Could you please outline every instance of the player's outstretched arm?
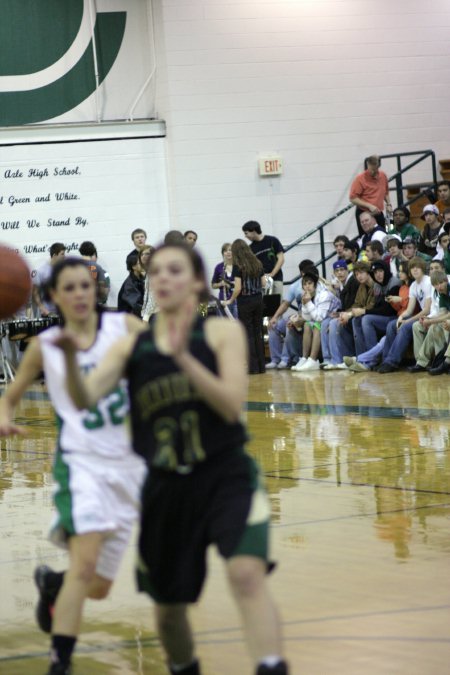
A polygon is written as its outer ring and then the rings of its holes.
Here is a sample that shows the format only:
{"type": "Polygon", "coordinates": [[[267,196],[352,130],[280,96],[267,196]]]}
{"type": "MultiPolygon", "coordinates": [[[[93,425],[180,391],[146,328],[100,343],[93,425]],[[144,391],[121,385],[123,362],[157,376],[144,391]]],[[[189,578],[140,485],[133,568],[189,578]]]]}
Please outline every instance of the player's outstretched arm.
{"type": "Polygon", "coordinates": [[[42,355],[38,340],[35,339],[30,342],[16,373],[15,379],[8,387],[0,400],[0,437],[16,434],[26,434],[25,428],[15,425],[13,421],[15,408],[19,402],[27,388],[35,381],[43,367],[42,355]]]}
{"type": "Polygon", "coordinates": [[[78,345],[75,337],[67,331],[62,331],[61,335],[54,343],[63,351],[66,364],[66,383],[69,394],[78,409],[88,409],[92,407],[103,397],[115,388],[123,376],[128,359],[136,339],[136,334],[131,334],[119,339],[106,353],[100,364],[87,375],[83,376],[79,369],[76,358],[78,345]]]}

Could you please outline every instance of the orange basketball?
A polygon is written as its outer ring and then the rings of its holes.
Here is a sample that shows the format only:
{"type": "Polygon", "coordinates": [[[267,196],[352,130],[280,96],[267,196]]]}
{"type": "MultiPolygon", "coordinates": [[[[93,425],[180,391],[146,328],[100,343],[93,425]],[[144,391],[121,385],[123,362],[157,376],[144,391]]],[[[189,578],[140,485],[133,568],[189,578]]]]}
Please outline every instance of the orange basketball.
{"type": "Polygon", "coordinates": [[[9,318],[29,300],[32,286],[31,275],[30,270],[25,260],[17,253],[13,250],[3,245],[0,245],[0,319],[5,319],[9,318]]]}

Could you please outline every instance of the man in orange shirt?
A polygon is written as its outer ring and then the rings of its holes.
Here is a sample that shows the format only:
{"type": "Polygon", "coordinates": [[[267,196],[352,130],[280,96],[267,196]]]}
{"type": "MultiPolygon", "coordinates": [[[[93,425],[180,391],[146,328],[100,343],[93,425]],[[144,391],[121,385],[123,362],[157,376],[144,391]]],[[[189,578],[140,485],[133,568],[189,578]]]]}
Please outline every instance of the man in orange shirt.
{"type": "Polygon", "coordinates": [[[439,210],[440,215],[442,216],[445,209],[450,207],[450,181],[444,180],[438,183],[437,187],[438,197],[438,201],[434,204],[439,210]]]}
{"type": "Polygon", "coordinates": [[[380,159],[376,154],[366,159],[367,169],[356,177],[351,185],[349,199],[357,207],[355,215],[359,234],[363,234],[360,224],[359,217],[362,211],[369,211],[374,217],[379,225],[384,228],[385,227],[384,204],[389,215],[393,212],[389,193],[388,180],[386,174],[379,169],[380,165],[380,159]]]}

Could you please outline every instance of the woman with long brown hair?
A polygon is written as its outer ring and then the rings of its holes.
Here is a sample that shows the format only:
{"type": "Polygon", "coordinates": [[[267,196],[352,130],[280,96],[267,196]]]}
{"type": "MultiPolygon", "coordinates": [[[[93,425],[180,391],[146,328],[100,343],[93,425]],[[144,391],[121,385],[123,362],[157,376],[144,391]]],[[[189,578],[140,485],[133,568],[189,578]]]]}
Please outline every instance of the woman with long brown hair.
{"type": "Polygon", "coordinates": [[[188,614],[188,606],[198,600],[207,574],[207,550],[214,544],[224,561],[231,592],[241,613],[255,675],[288,675],[288,666],[283,659],[279,617],[265,579],[269,567],[269,502],[259,480],[258,468],[244,450],[247,434],[239,418],[247,390],[244,331],[239,322],[212,317],[204,319],[197,313],[198,304],[208,297],[203,262],[194,249],[185,245],[173,244],[159,247],[152,257],[149,268],[150,282],[159,310],[146,332],[118,340],[99,366],[83,379],[75,359],[77,341],[67,332],[58,343],[65,353],[69,390],[77,407],[89,409],[124,378],[128,379],[133,446],[136,453],[144,457],[151,469],[142,491],[141,529],[139,537],[138,586],[154,598],[159,635],[173,675],[200,675],[201,671],[188,614]]]}
{"type": "Polygon", "coordinates": [[[245,327],[248,341],[249,361],[249,374],[265,373],[265,361],[262,325],[263,319],[263,308],[262,289],[265,284],[265,279],[262,265],[243,239],[236,239],[231,246],[233,261],[233,272],[235,284],[232,296],[223,304],[230,305],[237,300],[238,317],[245,327]]]}

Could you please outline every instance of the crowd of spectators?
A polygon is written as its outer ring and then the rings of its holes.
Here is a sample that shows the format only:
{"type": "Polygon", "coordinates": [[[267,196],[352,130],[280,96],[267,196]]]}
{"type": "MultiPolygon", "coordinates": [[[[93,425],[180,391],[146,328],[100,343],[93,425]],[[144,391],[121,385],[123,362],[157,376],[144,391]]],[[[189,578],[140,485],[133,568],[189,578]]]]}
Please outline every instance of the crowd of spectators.
{"type": "MultiPolygon", "coordinates": [[[[312,260],[302,260],[299,265],[299,277],[288,287],[283,286],[284,248],[276,237],[264,234],[258,221],[247,221],[242,227],[244,239],[223,243],[220,261],[215,266],[211,281],[212,288],[218,295],[213,304],[218,314],[240,320],[246,329],[249,347],[249,373],[259,374],[269,370],[292,370],[299,373],[321,369],[325,371],[350,369],[355,372],[374,371],[387,374],[398,370],[409,357],[411,372],[429,371],[433,375],[450,371],[450,251],[450,183],[443,181],[438,185],[438,201],[423,208],[421,230],[411,223],[409,209],[403,206],[392,209],[386,175],[381,171],[378,156],[367,158],[367,169],[353,180],[349,197],[356,207],[359,236],[351,240],[345,235],[336,236],[333,242],[336,255],[330,281],[322,278],[312,260]],[[268,314],[264,304],[265,293],[280,298],[279,304],[268,314]],[[266,364],[263,316],[267,316],[267,336],[270,358],[266,364]]],[[[154,247],[147,245],[147,232],[140,227],[130,233],[134,247],[126,257],[127,275],[118,293],[117,308],[149,321],[157,309],[146,272],[154,247]]],[[[45,287],[52,267],[67,252],[64,244],[57,242],[50,247],[50,258],[35,274],[32,297],[38,315],[43,317],[56,313],[45,287]]],[[[97,261],[97,250],[93,242],[83,242],[78,249],[97,283],[99,304],[107,305],[110,288],[109,275],[97,261]]],[[[198,234],[194,230],[171,230],[164,237],[165,244],[184,242],[188,246],[197,246],[198,234]]]]}

